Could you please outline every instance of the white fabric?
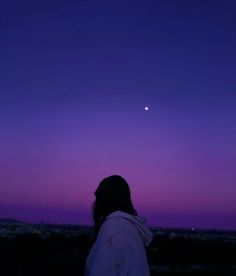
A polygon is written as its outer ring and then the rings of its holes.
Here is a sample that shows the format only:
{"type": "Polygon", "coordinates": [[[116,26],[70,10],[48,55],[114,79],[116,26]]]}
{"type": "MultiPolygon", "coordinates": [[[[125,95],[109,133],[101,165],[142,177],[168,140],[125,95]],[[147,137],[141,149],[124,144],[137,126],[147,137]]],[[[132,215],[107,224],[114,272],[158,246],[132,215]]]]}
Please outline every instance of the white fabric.
{"type": "Polygon", "coordinates": [[[131,215],[127,213],[119,211],[117,211],[110,214],[106,219],[102,225],[97,238],[90,252],[86,262],[86,267],[85,276],[149,276],[150,274],[144,245],[149,245],[153,238],[152,233],[145,225],[145,220],[137,216],[131,215]]]}

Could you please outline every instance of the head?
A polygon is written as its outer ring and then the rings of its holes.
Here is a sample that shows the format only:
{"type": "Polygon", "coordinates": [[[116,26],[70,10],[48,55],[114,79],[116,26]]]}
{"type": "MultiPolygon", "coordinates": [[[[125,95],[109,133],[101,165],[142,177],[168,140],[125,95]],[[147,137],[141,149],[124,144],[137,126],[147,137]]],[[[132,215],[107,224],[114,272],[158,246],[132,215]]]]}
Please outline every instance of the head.
{"type": "Polygon", "coordinates": [[[108,215],[116,211],[122,211],[133,215],[137,215],[137,213],[133,206],[131,199],[131,195],[129,186],[125,179],[117,175],[113,175],[102,180],[99,185],[95,192],[96,199],[93,205],[93,217],[95,228],[95,236],[99,231],[100,227],[108,215]]]}

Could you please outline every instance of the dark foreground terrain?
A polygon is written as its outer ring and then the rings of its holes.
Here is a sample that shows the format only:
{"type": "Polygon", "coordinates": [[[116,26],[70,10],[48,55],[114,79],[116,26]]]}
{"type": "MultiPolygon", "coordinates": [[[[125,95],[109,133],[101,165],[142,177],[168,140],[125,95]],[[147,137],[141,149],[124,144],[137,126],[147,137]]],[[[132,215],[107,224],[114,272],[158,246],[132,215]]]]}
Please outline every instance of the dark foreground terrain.
{"type": "MultiPolygon", "coordinates": [[[[0,276],[31,276],[54,275],[76,276],[84,274],[85,261],[89,250],[92,244],[92,228],[84,226],[62,225],[30,225],[18,222],[0,221],[0,276]]],[[[236,232],[211,231],[207,231],[191,229],[169,229],[153,228],[154,240],[147,249],[147,254],[151,272],[151,276],[159,275],[236,275],[236,232]]]]}

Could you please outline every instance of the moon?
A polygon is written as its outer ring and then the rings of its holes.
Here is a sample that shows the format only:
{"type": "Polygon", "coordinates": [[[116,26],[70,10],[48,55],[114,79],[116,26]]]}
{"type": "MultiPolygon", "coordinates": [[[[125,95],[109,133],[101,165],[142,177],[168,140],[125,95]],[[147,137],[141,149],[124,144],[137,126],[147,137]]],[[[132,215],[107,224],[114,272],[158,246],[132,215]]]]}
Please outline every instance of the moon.
{"type": "Polygon", "coordinates": [[[144,111],[146,111],[150,110],[149,109],[148,105],[147,107],[146,105],[144,109],[146,110],[144,111]]]}

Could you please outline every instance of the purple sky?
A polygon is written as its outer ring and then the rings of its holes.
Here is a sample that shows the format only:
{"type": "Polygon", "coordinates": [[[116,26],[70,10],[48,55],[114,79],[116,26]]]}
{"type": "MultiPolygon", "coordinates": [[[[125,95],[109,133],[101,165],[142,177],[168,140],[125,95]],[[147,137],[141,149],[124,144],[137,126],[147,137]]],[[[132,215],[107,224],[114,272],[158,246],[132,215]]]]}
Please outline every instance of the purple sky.
{"type": "Polygon", "coordinates": [[[91,205],[94,200],[94,192],[100,180],[111,174],[119,174],[126,178],[131,187],[133,202],[139,214],[147,218],[149,225],[176,227],[190,227],[236,229],[236,32],[236,2],[232,0],[168,1],[50,1],[42,0],[30,1],[4,0],[0,4],[0,217],[10,217],[33,222],[80,223],[91,224],[91,205]],[[149,111],[145,111],[145,106],[149,106],[149,111]]]}

